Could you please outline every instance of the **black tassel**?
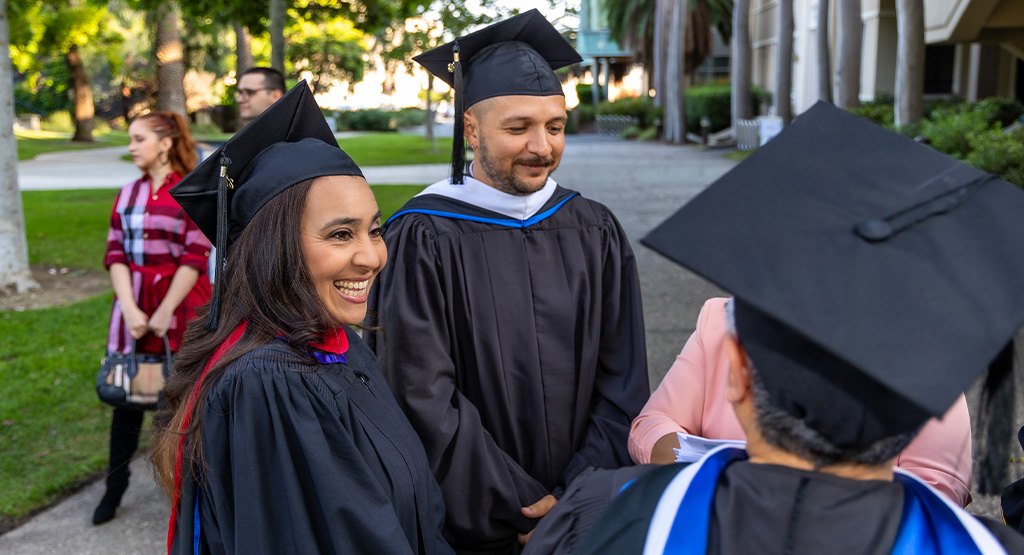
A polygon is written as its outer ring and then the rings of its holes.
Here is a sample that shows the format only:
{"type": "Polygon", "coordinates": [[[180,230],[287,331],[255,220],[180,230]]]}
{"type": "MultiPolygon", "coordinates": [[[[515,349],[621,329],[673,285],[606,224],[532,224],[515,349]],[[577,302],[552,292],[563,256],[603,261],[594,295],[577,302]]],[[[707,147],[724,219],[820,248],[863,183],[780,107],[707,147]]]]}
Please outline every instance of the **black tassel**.
{"type": "Polygon", "coordinates": [[[448,68],[454,73],[454,105],[455,117],[453,133],[453,147],[451,180],[453,184],[464,184],[464,179],[466,148],[464,138],[464,115],[465,103],[463,87],[463,78],[459,52],[460,48],[457,39],[453,45],[453,61],[448,68]]]}
{"type": "Polygon", "coordinates": [[[222,295],[223,285],[222,274],[224,270],[224,261],[227,236],[227,190],[233,187],[233,183],[227,175],[227,169],[232,161],[222,152],[220,159],[220,173],[217,196],[217,211],[216,252],[213,291],[210,308],[204,328],[209,331],[213,331],[217,329],[219,318],[219,306],[222,295]]]}

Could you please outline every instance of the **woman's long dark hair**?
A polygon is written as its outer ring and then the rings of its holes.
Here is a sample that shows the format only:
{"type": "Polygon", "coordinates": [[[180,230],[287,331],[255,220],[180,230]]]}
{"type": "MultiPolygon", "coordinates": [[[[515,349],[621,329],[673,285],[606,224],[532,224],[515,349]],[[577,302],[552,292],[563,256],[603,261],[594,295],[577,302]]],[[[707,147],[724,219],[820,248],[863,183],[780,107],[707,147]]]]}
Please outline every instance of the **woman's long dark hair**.
{"type": "Polygon", "coordinates": [[[300,228],[307,196],[313,180],[306,180],[287,189],[269,201],[252,219],[230,249],[224,270],[218,278],[225,280],[225,294],[219,300],[219,326],[211,332],[203,327],[209,306],[202,308],[197,319],[189,323],[183,344],[175,359],[173,372],[165,387],[166,406],[158,411],[155,420],[158,430],[153,456],[158,482],[168,492],[173,494],[173,471],[190,397],[207,363],[217,348],[225,342],[240,324],[246,323],[246,330],[239,342],[212,367],[203,380],[185,435],[186,461],[192,460],[192,468],[201,468],[203,464],[202,444],[203,414],[207,395],[233,361],[280,335],[299,353],[304,353],[310,341],[318,340],[326,330],[337,327],[316,291],[303,254],[300,228]]]}

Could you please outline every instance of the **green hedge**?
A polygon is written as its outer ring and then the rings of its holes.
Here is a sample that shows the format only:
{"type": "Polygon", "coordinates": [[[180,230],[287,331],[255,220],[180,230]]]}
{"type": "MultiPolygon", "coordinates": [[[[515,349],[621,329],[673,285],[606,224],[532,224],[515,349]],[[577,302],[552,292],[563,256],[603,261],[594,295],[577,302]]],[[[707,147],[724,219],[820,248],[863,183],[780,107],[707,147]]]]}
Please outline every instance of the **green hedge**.
{"type": "MultiPolygon", "coordinates": [[[[685,94],[686,126],[688,130],[696,133],[701,129],[700,122],[701,118],[706,116],[710,121],[710,131],[715,132],[728,128],[731,124],[731,85],[706,85],[689,88],[685,94]]],[[[771,93],[758,87],[752,87],[752,105],[753,113],[758,114],[761,103],[769,103],[771,99],[771,93]]]]}
{"type": "Polygon", "coordinates": [[[596,115],[620,115],[636,117],[640,127],[644,128],[658,125],[663,115],[663,108],[655,107],[652,99],[648,97],[625,97],[612,102],[603,102],[596,108],[596,115]]]}
{"type": "Polygon", "coordinates": [[[365,131],[396,131],[399,127],[397,112],[377,109],[364,109],[362,110],[353,110],[340,112],[338,118],[338,126],[340,130],[365,131]]]}

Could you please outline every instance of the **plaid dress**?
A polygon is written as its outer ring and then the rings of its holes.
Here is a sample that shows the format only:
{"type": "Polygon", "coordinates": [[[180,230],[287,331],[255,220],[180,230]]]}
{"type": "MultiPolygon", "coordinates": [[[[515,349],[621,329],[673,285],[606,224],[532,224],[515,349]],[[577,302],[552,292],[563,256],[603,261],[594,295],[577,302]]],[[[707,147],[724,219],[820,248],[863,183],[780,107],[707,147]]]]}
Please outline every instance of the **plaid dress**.
{"type": "MultiPolygon", "coordinates": [[[[177,173],[170,173],[161,187],[152,195],[149,174],[121,188],[113,208],[104,263],[106,268],[115,263],[125,264],[130,269],[133,295],[140,309],[149,315],[153,314],[166,294],[177,268],[183,265],[194,267],[201,273],[195,285],[175,311],[168,332],[168,337],[172,351],[177,351],[188,320],[195,317],[194,310],[209,301],[211,294],[210,281],[206,276],[211,248],[210,242],[168,192],[181,178],[177,173]]],[[[123,318],[121,305],[115,296],[109,327],[107,351],[129,353],[132,339],[123,318]]],[[[150,333],[138,340],[137,352],[163,353],[163,341],[150,333]]]]}

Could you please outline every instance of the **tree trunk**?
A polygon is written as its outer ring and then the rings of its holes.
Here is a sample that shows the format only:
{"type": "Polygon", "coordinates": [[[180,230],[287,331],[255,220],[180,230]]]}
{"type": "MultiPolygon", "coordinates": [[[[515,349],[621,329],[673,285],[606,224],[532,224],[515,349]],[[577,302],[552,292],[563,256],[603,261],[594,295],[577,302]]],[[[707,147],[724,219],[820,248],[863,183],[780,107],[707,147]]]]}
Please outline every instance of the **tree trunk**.
{"type": "Polygon", "coordinates": [[[0,0],[0,52],[4,53],[0,58],[0,285],[5,291],[12,286],[17,293],[40,287],[33,279],[28,264],[28,255],[17,169],[17,147],[13,131],[14,117],[13,76],[9,53],[10,39],[7,12],[7,0],[0,0]]]}
{"type": "Polygon", "coordinates": [[[895,124],[899,129],[916,124],[922,119],[925,54],[924,11],[923,0],[896,0],[898,38],[895,94],[896,98],[895,114],[895,124]]]}
{"type": "Polygon", "coordinates": [[[271,67],[283,73],[285,72],[284,63],[284,51],[285,47],[284,32],[286,13],[286,0],[270,0],[269,5],[269,31],[271,43],[271,67]]]}
{"type": "Polygon", "coordinates": [[[74,98],[74,108],[75,132],[72,141],[79,142],[94,142],[93,136],[94,118],[95,111],[89,78],[84,67],[77,45],[70,45],[66,54],[66,60],[72,83],[74,98]]]}
{"type": "Polygon", "coordinates": [[[183,49],[178,22],[179,18],[178,8],[176,2],[164,2],[159,8],[157,23],[156,44],[158,98],[156,108],[161,111],[175,111],[187,118],[186,99],[184,88],[184,70],[183,49]]]}
{"type": "Polygon", "coordinates": [[[733,6],[733,33],[731,41],[731,112],[732,136],[736,137],[737,119],[753,119],[753,103],[751,93],[751,81],[752,77],[750,35],[749,28],[750,6],[749,0],[735,0],[733,6]]]}
{"type": "Polygon", "coordinates": [[[669,16],[672,0],[656,0],[655,7],[656,11],[655,16],[653,46],[653,87],[655,91],[654,105],[660,107],[665,107],[665,97],[667,93],[666,66],[666,59],[668,55],[668,48],[670,24],[669,16]]]}
{"type": "Polygon", "coordinates": [[[247,27],[246,27],[235,21],[234,28],[236,39],[236,80],[240,77],[242,73],[254,65],[251,43],[251,36],[247,27]]]}
{"type": "Polygon", "coordinates": [[[819,0],[818,5],[817,32],[817,45],[818,99],[828,102],[832,102],[830,58],[829,45],[829,0],[819,0]]]}
{"type": "Polygon", "coordinates": [[[436,154],[439,150],[434,130],[434,110],[432,101],[434,78],[433,74],[428,72],[427,78],[426,107],[424,123],[426,139],[431,143],[431,152],[436,154]]]}
{"type": "Polygon", "coordinates": [[[784,126],[792,122],[792,105],[791,101],[792,89],[793,45],[794,22],[793,15],[793,0],[778,0],[776,7],[776,34],[777,42],[776,49],[775,86],[775,99],[776,113],[782,120],[784,126]]]}
{"type": "Polygon", "coordinates": [[[841,0],[836,3],[837,26],[836,47],[836,60],[834,90],[836,105],[845,109],[856,108],[859,104],[860,77],[863,33],[863,25],[861,13],[861,0],[841,0]]]}
{"type": "Polygon", "coordinates": [[[686,143],[685,99],[685,40],[687,12],[686,0],[672,0],[666,14],[669,18],[670,28],[666,61],[665,134],[665,139],[670,142],[678,144],[686,143]]]}

